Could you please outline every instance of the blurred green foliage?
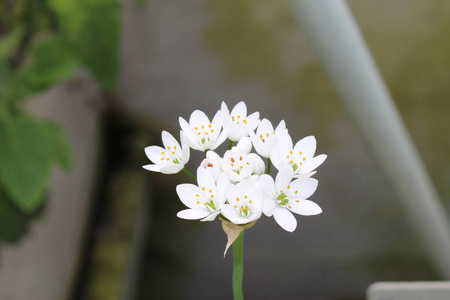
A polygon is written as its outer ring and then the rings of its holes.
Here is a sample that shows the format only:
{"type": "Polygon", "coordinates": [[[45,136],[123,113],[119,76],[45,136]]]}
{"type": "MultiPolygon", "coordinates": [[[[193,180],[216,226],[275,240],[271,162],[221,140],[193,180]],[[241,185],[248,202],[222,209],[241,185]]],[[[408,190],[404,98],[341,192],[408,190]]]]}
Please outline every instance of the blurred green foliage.
{"type": "Polygon", "coordinates": [[[0,242],[15,242],[23,235],[29,222],[45,204],[45,196],[53,163],[57,163],[64,168],[71,167],[71,158],[69,146],[62,130],[54,124],[32,117],[21,108],[21,104],[24,99],[49,88],[60,81],[71,78],[79,67],[86,68],[103,89],[108,90],[114,89],[117,76],[119,31],[121,26],[118,18],[119,6],[117,0],[0,0],[0,242]]]}

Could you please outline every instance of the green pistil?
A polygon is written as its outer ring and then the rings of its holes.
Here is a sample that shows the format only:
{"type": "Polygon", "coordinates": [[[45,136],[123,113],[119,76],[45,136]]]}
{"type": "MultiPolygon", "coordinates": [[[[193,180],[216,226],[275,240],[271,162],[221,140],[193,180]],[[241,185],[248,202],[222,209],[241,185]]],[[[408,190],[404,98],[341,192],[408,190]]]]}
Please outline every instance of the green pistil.
{"type": "Polygon", "coordinates": [[[286,205],[288,202],[287,195],[283,193],[282,193],[278,195],[277,200],[281,202],[278,204],[282,205],[286,205]]]}
{"type": "Polygon", "coordinates": [[[296,171],[297,170],[299,166],[297,164],[293,163],[292,166],[295,173],[296,171]]]}
{"type": "Polygon", "coordinates": [[[207,203],[207,207],[208,205],[211,209],[215,211],[216,209],[216,208],[215,204],[213,200],[211,200],[207,203]]]}
{"type": "Polygon", "coordinates": [[[177,164],[181,164],[180,163],[178,159],[175,159],[174,161],[173,159],[173,163],[177,164]]]}
{"type": "Polygon", "coordinates": [[[203,139],[202,137],[201,142],[203,145],[206,141],[206,139],[204,138],[203,139]]]}

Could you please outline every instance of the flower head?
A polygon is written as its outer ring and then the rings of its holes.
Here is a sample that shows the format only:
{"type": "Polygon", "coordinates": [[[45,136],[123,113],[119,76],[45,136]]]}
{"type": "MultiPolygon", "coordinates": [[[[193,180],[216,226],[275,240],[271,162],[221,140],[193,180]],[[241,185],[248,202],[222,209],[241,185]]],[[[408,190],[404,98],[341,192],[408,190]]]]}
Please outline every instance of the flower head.
{"type": "Polygon", "coordinates": [[[189,123],[181,117],[179,119],[180,126],[185,134],[187,142],[191,148],[202,151],[215,149],[224,142],[227,137],[228,132],[226,120],[227,114],[225,110],[221,109],[215,115],[211,123],[206,114],[199,110],[195,110],[190,116],[189,123]]]}
{"type": "Polygon", "coordinates": [[[257,153],[263,157],[269,158],[276,149],[277,145],[279,141],[287,132],[286,126],[284,121],[281,121],[274,131],[271,121],[263,119],[257,128],[256,133],[250,132],[250,137],[252,141],[254,147],[257,153]]]}
{"type": "Polygon", "coordinates": [[[221,174],[216,185],[211,170],[200,167],[197,170],[198,186],[191,184],[180,184],[175,188],[180,199],[189,209],[180,211],[177,215],[179,218],[191,220],[201,219],[201,221],[211,221],[215,219],[218,214],[220,214],[221,209],[225,201],[225,192],[229,183],[229,181],[226,174],[221,174]]]}
{"type": "Polygon", "coordinates": [[[262,194],[257,187],[255,182],[251,179],[247,179],[235,185],[230,184],[226,192],[227,204],[224,204],[222,208],[222,214],[234,224],[246,224],[259,219],[262,213],[262,194]]]}
{"type": "Polygon", "coordinates": [[[309,136],[302,139],[293,146],[292,140],[289,134],[286,134],[279,143],[278,150],[273,153],[271,157],[274,166],[280,171],[285,165],[290,165],[293,170],[295,178],[309,177],[316,173],[314,170],[324,162],[327,156],[323,154],[314,157],[316,149],[316,140],[314,136],[309,136]]]}
{"type": "Polygon", "coordinates": [[[166,131],[162,131],[162,140],[164,147],[156,146],[150,146],[145,148],[145,152],[147,156],[154,164],[146,165],[143,166],[145,169],[156,172],[160,172],[164,174],[173,174],[177,173],[184,168],[185,164],[189,161],[190,152],[188,147],[185,141],[184,134],[180,131],[180,137],[182,146],[178,143],[176,139],[169,133],[166,131]]]}
{"type": "Polygon", "coordinates": [[[291,182],[293,175],[293,171],[290,166],[286,166],[277,174],[275,182],[270,175],[260,175],[260,184],[263,190],[264,194],[263,213],[269,217],[273,215],[276,222],[284,229],[290,232],[294,231],[297,225],[297,221],[291,212],[306,216],[320,214],[323,210],[315,203],[306,199],[314,193],[318,184],[318,180],[311,178],[305,178],[297,179],[291,182]]]}
{"type": "MultiPolygon", "coordinates": [[[[259,123],[259,112],[255,112],[247,116],[247,108],[244,102],[242,100],[234,107],[229,115],[229,120],[228,118],[229,126],[228,137],[230,140],[235,142],[240,140],[244,137],[249,136],[249,133],[255,130],[259,123]]],[[[226,104],[222,101],[222,110],[228,111],[226,104]]]]}

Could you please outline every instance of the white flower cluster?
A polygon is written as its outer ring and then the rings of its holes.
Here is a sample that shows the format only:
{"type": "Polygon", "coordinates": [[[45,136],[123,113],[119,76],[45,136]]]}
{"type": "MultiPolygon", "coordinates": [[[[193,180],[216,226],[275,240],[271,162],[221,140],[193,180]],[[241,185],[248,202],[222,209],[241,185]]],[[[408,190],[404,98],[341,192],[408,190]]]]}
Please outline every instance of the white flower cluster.
{"type": "Polygon", "coordinates": [[[312,136],[304,137],[294,145],[283,120],[274,130],[271,122],[266,119],[260,120],[258,111],[247,116],[247,108],[244,102],[239,102],[230,112],[224,102],[212,121],[201,111],[197,110],[192,113],[188,122],[180,117],[179,121],[181,128],[180,136],[181,146],[169,132],[162,131],[162,141],[165,147],[153,146],[145,147],[145,153],[154,164],[142,166],[147,170],[170,174],[181,172],[189,159],[189,148],[205,152],[206,156],[197,170],[197,184],[179,184],[176,189],[179,199],[189,208],[178,212],[178,217],[191,220],[212,221],[218,216],[225,220],[238,225],[246,224],[256,221],[263,213],[269,217],[273,216],[277,223],[284,229],[291,232],[295,230],[297,222],[291,212],[302,215],[315,215],[323,212],[316,203],[306,199],[316,191],[318,180],[311,178],[316,168],[324,162],[326,155],[314,156],[316,149],[316,139],[312,136]],[[228,139],[229,147],[222,157],[213,151],[228,139]],[[269,175],[271,164],[278,170],[275,180],[269,175]],[[267,158],[268,171],[264,162],[261,157],[267,158]],[[251,153],[253,147],[257,153],[251,153]]]}

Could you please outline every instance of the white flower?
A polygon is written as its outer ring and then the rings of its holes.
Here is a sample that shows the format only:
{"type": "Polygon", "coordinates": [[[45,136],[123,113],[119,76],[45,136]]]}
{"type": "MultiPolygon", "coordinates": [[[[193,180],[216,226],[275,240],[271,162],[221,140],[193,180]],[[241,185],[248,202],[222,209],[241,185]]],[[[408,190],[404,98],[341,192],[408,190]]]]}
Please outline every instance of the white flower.
{"type": "MultiPolygon", "coordinates": [[[[247,108],[244,102],[241,101],[233,108],[229,116],[229,127],[228,138],[232,141],[236,142],[245,137],[249,136],[249,132],[253,132],[259,123],[259,112],[255,112],[247,116],[247,108]]],[[[222,110],[228,111],[226,104],[222,101],[222,110]]]]}
{"type": "Polygon", "coordinates": [[[243,138],[237,145],[230,150],[226,151],[221,161],[221,167],[223,171],[227,173],[230,180],[234,182],[238,182],[248,178],[254,174],[261,174],[264,170],[264,163],[262,159],[257,155],[253,153],[249,153],[251,150],[251,144],[248,138],[243,138]]]}
{"type": "Polygon", "coordinates": [[[222,158],[215,152],[211,150],[206,152],[206,158],[201,162],[200,166],[204,168],[208,168],[211,169],[214,180],[215,180],[216,183],[219,177],[219,176],[222,172],[221,165],[221,160],[222,158]]]}
{"type": "Polygon", "coordinates": [[[294,147],[290,136],[286,133],[278,145],[278,151],[274,152],[271,158],[273,164],[279,171],[286,165],[290,165],[294,172],[293,176],[297,178],[310,177],[316,173],[314,170],[324,162],[327,156],[328,155],[322,154],[315,157],[314,156],[316,149],[316,140],[314,136],[309,136],[298,141],[294,147]]]}
{"type": "Polygon", "coordinates": [[[287,131],[284,121],[281,121],[275,130],[274,130],[271,122],[267,119],[263,119],[257,128],[256,133],[250,132],[250,137],[252,141],[254,147],[257,153],[265,158],[269,158],[270,156],[275,150],[279,141],[287,131]]]}
{"type": "Polygon", "coordinates": [[[260,218],[262,211],[262,193],[257,188],[254,181],[250,179],[246,179],[236,185],[230,184],[227,189],[226,196],[228,203],[223,205],[222,210],[222,214],[230,221],[235,224],[244,224],[252,222],[260,218]]]}
{"type": "Polygon", "coordinates": [[[201,110],[195,110],[191,115],[188,123],[181,117],[179,118],[179,122],[182,129],[186,136],[186,140],[191,148],[202,151],[215,149],[227,139],[228,131],[226,124],[227,114],[225,110],[219,110],[215,115],[211,123],[209,119],[201,110]]]}
{"type": "Polygon", "coordinates": [[[173,174],[177,173],[184,168],[185,164],[189,161],[190,154],[188,145],[186,144],[184,134],[180,131],[181,144],[182,144],[181,148],[177,140],[169,133],[163,130],[162,135],[162,140],[164,148],[157,146],[150,146],[145,148],[145,152],[147,156],[154,164],[152,165],[144,165],[143,168],[151,171],[160,172],[164,174],[173,174]]]}
{"type": "Polygon", "coordinates": [[[293,170],[291,166],[286,166],[277,174],[275,183],[270,175],[260,175],[260,185],[263,190],[264,194],[263,213],[269,217],[273,215],[276,222],[284,229],[290,232],[294,231],[297,225],[297,221],[291,212],[306,216],[320,214],[323,210],[315,203],[306,199],[314,193],[318,184],[318,180],[311,178],[305,178],[297,179],[292,182],[293,170]]]}
{"type": "Polygon", "coordinates": [[[180,211],[177,215],[179,218],[191,220],[201,219],[201,221],[211,221],[215,219],[218,214],[220,214],[221,209],[225,201],[225,194],[229,181],[226,174],[221,174],[216,185],[215,183],[210,169],[206,169],[200,166],[197,171],[198,186],[191,184],[180,184],[175,188],[180,199],[189,209],[180,211]]]}

